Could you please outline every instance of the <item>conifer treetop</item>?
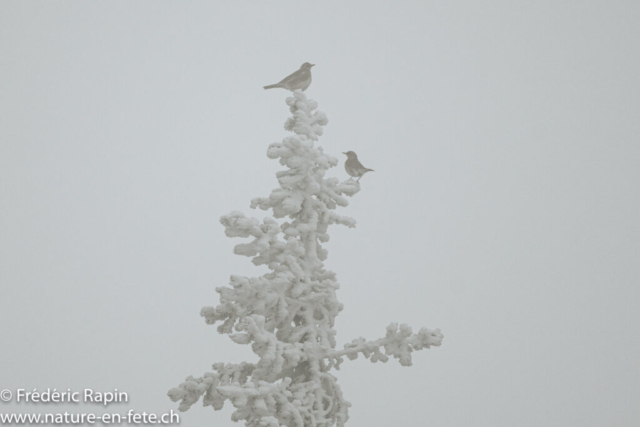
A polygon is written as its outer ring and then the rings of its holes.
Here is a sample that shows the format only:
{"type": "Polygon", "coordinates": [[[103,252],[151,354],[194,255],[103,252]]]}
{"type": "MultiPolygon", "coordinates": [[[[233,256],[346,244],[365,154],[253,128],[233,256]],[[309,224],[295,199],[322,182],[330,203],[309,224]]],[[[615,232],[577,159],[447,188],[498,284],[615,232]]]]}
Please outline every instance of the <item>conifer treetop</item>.
{"type": "Polygon", "coordinates": [[[267,157],[278,160],[286,168],[276,174],[279,185],[269,196],[251,200],[251,208],[271,211],[273,215],[262,220],[247,217],[239,211],[233,211],[220,219],[228,237],[250,238],[248,242],[236,244],[234,253],[252,258],[253,264],[266,266],[270,272],[259,277],[231,276],[230,287],[217,287],[221,304],[201,308],[201,313],[207,324],[218,324],[217,331],[228,335],[235,343],[250,345],[259,359],[258,363],[214,364],[214,371],[199,378],[190,377],[167,393],[173,401],[180,401],[179,410],[187,410],[202,397],[204,405],[219,410],[228,398],[235,407],[233,421],[244,420],[247,427],[316,427],[343,426],[348,419],[349,402],[344,399],[336,378],[328,371],[339,368],[345,357],[355,359],[360,353],[373,362],[386,362],[390,356],[398,359],[403,366],[411,366],[411,351],[440,345],[443,337],[439,330],[422,329],[415,335],[408,325],[390,324],[384,338],[372,341],[359,338],[345,345],[343,350],[336,350],[334,323],[343,306],[335,297],[339,286],[334,273],[324,268],[327,252],[321,245],[329,240],[328,227],[333,224],[355,227],[355,219],[337,214],[335,209],[349,205],[347,199],[360,191],[360,184],[352,180],[340,181],[333,177],[325,178],[326,171],[338,164],[337,158],[327,154],[316,143],[329,119],[302,91],[296,91],[286,101],[292,114],[284,128],[294,134],[268,146],[267,157]]]}

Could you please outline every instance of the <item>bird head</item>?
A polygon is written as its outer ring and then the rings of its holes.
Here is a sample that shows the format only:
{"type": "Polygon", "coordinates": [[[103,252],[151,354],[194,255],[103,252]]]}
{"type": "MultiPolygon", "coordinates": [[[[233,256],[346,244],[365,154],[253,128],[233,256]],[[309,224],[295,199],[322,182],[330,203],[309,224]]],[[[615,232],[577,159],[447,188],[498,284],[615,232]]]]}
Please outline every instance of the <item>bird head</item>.
{"type": "Polygon", "coordinates": [[[357,157],[356,153],[352,151],[347,151],[349,152],[343,152],[343,154],[347,155],[348,158],[357,158],[357,157]]]}
{"type": "Polygon", "coordinates": [[[307,62],[306,62],[299,68],[305,70],[310,70],[316,64],[311,64],[307,62]]]}

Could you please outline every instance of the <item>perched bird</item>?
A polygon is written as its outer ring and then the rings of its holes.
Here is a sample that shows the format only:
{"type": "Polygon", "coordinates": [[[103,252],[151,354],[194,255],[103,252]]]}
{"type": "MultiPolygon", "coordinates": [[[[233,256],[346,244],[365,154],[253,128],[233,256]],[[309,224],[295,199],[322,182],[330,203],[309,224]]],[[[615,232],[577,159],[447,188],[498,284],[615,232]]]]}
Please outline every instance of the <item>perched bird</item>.
{"type": "Polygon", "coordinates": [[[300,90],[304,91],[310,86],[312,79],[311,72],[311,68],[316,64],[312,64],[305,62],[299,69],[276,84],[265,86],[264,85],[264,89],[279,88],[283,88],[291,91],[300,90]]]}
{"type": "Polygon", "coordinates": [[[365,168],[359,161],[355,152],[351,151],[346,152],[342,152],[348,157],[345,163],[345,169],[351,177],[358,177],[357,183],[361,177],[366,173],[370,171],[374,171],[373,169],[365,168]]]}

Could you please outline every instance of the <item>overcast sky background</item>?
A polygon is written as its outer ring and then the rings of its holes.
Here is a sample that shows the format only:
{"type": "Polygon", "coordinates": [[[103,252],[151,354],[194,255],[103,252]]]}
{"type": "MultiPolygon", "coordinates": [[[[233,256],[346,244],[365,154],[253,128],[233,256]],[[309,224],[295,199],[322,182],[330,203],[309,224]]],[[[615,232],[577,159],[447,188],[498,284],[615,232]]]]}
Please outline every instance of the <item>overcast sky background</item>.
{"type": "MultiPolygon", "coordinates": [[[[217,218],[235,209],[262,218],[266,213],[248,208],[252,197],[266,196],[277,184],[274,174],[282,166],[266,157],[267,146],[289,135],[282,127],[289,114],[284,90],[263,91],[308,61],[316,64],[308,94],[330,118],[319,144],[342,161],[329,175],[346,179],[342,151],[353,150],[373,172],[361,179],[362,189],[340,213],[357,218],[357,229],[332,227],[327,267],[337,273],[344,310],[337,319],[338,347],[356,337],[380,338],[391,321],[443,330],[443,347],[413,353],[413,367],[347,360],[336,374],[351,408],[349,427],[398,426],[473,427],[637,426],[640,419],[640,262],[640,29],[640,3],[630,1],[460,1],[174,2],[164,1],[56,2],[2,1],[0,14],[0,389],[117,390],[129,392],[130,404],[106,407],[0,404],[1,412],[125,412],[129,409],[159,413],[178,408],[165,394],[188,375],[201,376],[216,362],[257,361],[249,346],[236,345],[200,318],[199,308],[219,302],[215,287],[227,285],[230,274],[257,276],[266,272],[231,252],[240,239],[227,239],[217,218]]],[[[220,413],[197,404],[181,416],[183,426],[233,426],[229,402],[220,413]]]]}

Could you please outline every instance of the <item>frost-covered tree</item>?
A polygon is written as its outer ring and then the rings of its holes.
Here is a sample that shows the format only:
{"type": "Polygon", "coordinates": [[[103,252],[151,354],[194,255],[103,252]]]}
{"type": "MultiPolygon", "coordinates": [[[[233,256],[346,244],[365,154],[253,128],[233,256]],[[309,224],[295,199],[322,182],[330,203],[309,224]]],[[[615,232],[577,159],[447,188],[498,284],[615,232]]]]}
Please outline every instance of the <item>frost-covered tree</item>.
{"type": "Polygon", "coordinates": [[[265,265],[270,272],[260,277],[231,276],[230,287],[219,287],[220,303],[217,307],[203,307],[201,314],[208,324],[220,323],[217,330],[239,344],[250,344],[258,359],[257,363],[215,363],[212,371],[197,378],[191,376],[167,393],[173,401],[180,401],[179,410],[186,411],[202,397],[204,405],[219,410],[228,398],[236,409],[232,416],[233,421],[244,420],[248,427],[316,427],[343,426],[348,419],[349,402],[344,399],[336,377],[330,373],[332,369],[338,370],[345,356],[353,360],[361,353],[372,362],[385,362],[393,356],[404,366],[411,366],[411,351],[440,345],[443,337],[439,330],[422,329],[414,334],[409,326],[390,323],[383,338],[371,341],[360,338],[344,345],[344,349],[336,350],[334,320],[343,308],[335,296],[339,287],[335,273],[323,268],[327,253],[321,244],[329,240],[328,227],[335,223],[355,227],[355,220],[335,213],[335,208],[348,206],[345,196],[352,196],[360,190],[360,184],[353,180],[340,181],[335,178],[324,178],[327,170],[337,165],[339,161],[315,144],[328,121],[325,114],[316,110],[318,104],[297,90],[286,101],[292,114],[285,124],[285,129],[294,133],[279,143],[270,144],[267,152],[268,158],[277,159],[286,168],[276,174],[280,186],[267,197],[253,199],[250,207],[273,211],[273,216],[260,221],[235,211],[220,218],[228,237],[250,238],[249,242],[236,245],[233,252],[252,258],[254,265],[265,265]]]}

